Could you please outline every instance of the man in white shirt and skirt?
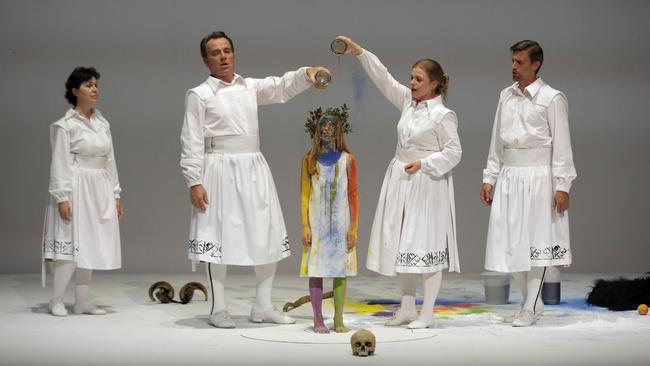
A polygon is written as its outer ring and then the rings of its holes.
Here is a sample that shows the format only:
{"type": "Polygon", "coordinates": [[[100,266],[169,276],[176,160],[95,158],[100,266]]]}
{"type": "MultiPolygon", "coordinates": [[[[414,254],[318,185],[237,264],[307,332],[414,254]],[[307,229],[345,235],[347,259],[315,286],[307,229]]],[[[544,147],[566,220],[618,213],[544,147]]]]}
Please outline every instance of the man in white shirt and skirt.
{"type": "Polygon", "coordinates": [[[180,165],[190,192],[190,199],[193,206],[188,246],[189,260],[206,262],[213,300],[209,323],[220,328],[232,328],[236,325],[227,312],[224,293],[227,265],[253,266],[256,274],[256,300],[251,311],[252,322],[291,323],[296,322],[271,304],[271,289],[278,261],[290,256],[289,242],[273,178],[259,146],[258,105],[283,103],[307,89],[314,82],[314,76],[322,67],[305,67],[285,73],[282,77],[269,77],[261,79],[244,78],[234,72],[234,44],[224,32],[214,32],[203,38],[200,45],[203,62],[210,71],[210,75],[205,82],[187,92],[184,121],[181,136],[182,151],[180,165]]]}
{"type": "Polygon", "coordinates": [[[512,315],[501,319],[515,326],[531,326],[540,318],[543,312],[541,290],[547,266],[570,265],[572,261],[569,233],[569,191],[576,172],[573,161],[568,121],[568,104],[566,96],[561,92],[552,88],[537,76],[544,60],[542,47],[535,41],[525,40],[512,45],[512,76],[515,83],[501,91],[495,118],[486,168],[483,172],[483,183],[480,194],[482,203],[491,206],[485,264],[487,270],[513,274],[521,283],[523,299],[522,308],[512,315]]]}

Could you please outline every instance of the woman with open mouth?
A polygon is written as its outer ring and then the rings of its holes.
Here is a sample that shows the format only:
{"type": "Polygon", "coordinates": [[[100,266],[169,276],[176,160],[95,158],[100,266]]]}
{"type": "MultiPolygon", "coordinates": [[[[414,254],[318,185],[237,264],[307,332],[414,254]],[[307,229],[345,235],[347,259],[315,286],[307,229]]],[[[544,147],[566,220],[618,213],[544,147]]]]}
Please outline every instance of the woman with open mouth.
{"type": "Polygon", "coordinates": [[[429,327],[433,325],[433,308],[442,280],[442,270],[459,271],[459,261],[456,241],[454,195],[451,170],[460,162],[462,152],[457,129],[458,124],[456,114],[445,106],[449,78],[437,61],[430,59],[423,59],[415,63],[411,70],[410,87],[404,86],[394,79],[377,57],[347,37],[339,36],[348,46],[343,55],[356,54],[363,68],[381,92],[401,113],[397,126],[398,143],[395,156],[389,164],[383,183],[371,233],[367,259],[367,268],[384,275],[394,276],[399,272],[402,285],[401,307],[385,325],[392,326],[407,324],[412,329],[429,327]],[[415,304],[415,282],[417,274],[421,274],[424,282],[424,298],[419,316],[415,304]]]}

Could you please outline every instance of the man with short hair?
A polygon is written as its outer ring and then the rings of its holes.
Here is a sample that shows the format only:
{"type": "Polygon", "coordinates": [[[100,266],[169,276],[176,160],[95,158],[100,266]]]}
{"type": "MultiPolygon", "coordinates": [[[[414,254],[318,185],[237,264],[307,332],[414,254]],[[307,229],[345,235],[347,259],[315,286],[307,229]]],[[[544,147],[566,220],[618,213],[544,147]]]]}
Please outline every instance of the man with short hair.
{"type": "Polygon", "coordinates": [[[315,74],[323,67],[305,67],[287,73],[280,77],[269,77],[262,79],[244,78],[234,72],[235,57],[233,41],[224,32],[213,32],[200,41],[201,55],[210,75],[205,82],[187,92],[186,97],[185,114],[181,136],[182,151],[180,165],[190,191],[190,199],[193,206],[189,239],[189,259],[206,262],[213,300],[209,323],[220,328],[232,328],[236,325],[227,312],[224,293],[227,265],[254,266],[257,281],[256,300],[251,311],[251,321],[289,324],[296,321],[276,309],[271,302],[271,289],[278,261],[290,255],[290,247],[281,209],[271,172],[259,148],[258,105],[286,102],[315,83],[315,74]]]}
{"type": "Polygon", "coordinates": [[[515,326],[531,326],[541,317],[543,310],[541,291],[547,266],[570,265],[572,261],[569,239],[569,191],[576,174],[573,161],[568,122],[568,104],[566,96],[561,92],[552,88],[537,76],[543,62],[543,50],[536,41],[525,40],[512,45],[512,76],[515,83],[501,91],[495,118],[486,168],[483,172],[483,183],[480,194],[482,203],[491,207],[487,243],[485,266],[487,270],[511,273],[521,281],[523,297],[522,308],[513,315],[501,319],[515,326]]]}

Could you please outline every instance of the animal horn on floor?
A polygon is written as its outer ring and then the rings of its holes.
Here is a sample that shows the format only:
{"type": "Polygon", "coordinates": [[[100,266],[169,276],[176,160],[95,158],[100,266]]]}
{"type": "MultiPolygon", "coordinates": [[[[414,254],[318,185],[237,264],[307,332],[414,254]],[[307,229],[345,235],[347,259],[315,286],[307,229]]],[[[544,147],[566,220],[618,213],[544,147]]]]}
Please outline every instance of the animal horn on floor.
{"type": "MultiPolygon", "coordinates": [[[[309,295],[301,297],[294,302],[286,302],[283,308],[283,312],[287,312],[292,310],[306,303],[311,302],[311,299],[309,295]]],[[[332,298],[333,296],[333,291],[328,291],[330,292],[325,292],[323,295],[323,299],[332,298]]]]}
{"type": "Polygon", "coordinates": [[[179,293],[180,299],[182,304],[187,304],[192,300],[195,290],[200,290],[204,295],[205,301],[209,300],[208,299],[208,295],[206,287],[202,284],[198,282],[191,282],[184,285],[181,289],[179,293]]]}
{"type": "Polygon", "coordinates": [[[156,297],[161,303],[168,303],[173,302],[174,294],[174,290],[172,286],[168,282],[164,281],[159,281],[150,286],[148,293],[151,301],[156,301],[156,297]]]}

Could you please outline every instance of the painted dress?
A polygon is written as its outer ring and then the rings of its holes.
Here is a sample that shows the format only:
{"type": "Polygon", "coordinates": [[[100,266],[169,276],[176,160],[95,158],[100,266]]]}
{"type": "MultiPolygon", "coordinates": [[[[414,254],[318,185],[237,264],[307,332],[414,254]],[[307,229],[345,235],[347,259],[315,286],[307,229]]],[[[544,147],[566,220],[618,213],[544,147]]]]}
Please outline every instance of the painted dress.
{"type": "Polygon", "coordinates": [[[308,155],[303,158],[301,176],[301,202],[302,224],[311,228],[312,238],[311,248],[304,245],[300,272],[301,276],[334,278],[352,276],[357,275],[357,268],[356,247],[347,253],[347,234],[349,230],[356,240],[357,230],[358,196],[357,192],[356,163],[354,156],[343,151],[337,161],[330,165],[318,161],[316,174],[310,176],[308,170],[308,155]]]}

